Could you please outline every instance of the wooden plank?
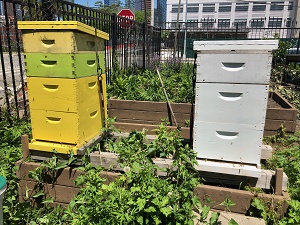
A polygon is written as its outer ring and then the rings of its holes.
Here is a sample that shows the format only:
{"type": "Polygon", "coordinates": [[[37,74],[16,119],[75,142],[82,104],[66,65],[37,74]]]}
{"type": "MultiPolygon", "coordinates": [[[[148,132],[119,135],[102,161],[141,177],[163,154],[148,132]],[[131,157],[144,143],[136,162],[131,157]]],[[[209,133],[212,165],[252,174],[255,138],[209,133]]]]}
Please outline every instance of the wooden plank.
{"type": "Polygon", "coordinates": [[[270,119],[266,119],[265,124],[264,130],[278,130],[283,124],[287,132],[295,132],[296,125],[295,127],[296,121],[277,120],[270,119]]]}
{"type": "Polygon", "coordinates": [[[277,204],[281,203],[279,207],[276,212],[280,215],[283,216],[287,209],[288,204],[287,202],[291,198],[288,196],[284,196],[265,194],[260,193],[256,194],[249,191],[235,189],[223,187],[214,186],[206,185],[199,185],[194,189],[194,193],[201,201],[205,205],[209,206],[213,209],[227,211],[226,206],[222,204],[227,198],[236,204],[234,206],[230,207],[230,211],[237,213],[246,214],[251,204],[253,198],[256,197],[264,200],[273,203],[274,209],[277,204]]]}
{"type": "MultiPolygon", "coordinates": [[[[115,122],[114,125],[116,128],[121,130],[121,131],[126,133],[130,132],[134,130],[141,131],[144,129],[148,130],[147,131],[147,134],[152,135],[156,134],[154,133],[156,132],[152,130],[159,128],[159,125],[155,125],[139,124],[132,124],[115,122]]],[[[182,127],[181,130],[181,134],[182,138],[186,139],[190,139],[190,128],[182,127]]],[[[168,128],[172,130],[176,129],[176,127],[172,126],[168,126],[168,128]]]]}
{"type": "MultiPolygon", "coordinates": [[[[168,112],[167,102],[161,102],[143,101],[125,100],[109,99],[108,102],[108,108],[109,110],[114,109],[124,109],[136,111],[142,111],[161,112],[168,112]]],[[[171,103],[172,108],[174,112],[174,113],[178,113],[189,114],[191,111],[191,104],[189,103],[171,103]]]]}
{"type": "Polygon", "coordinates": [[[283,170],[282,168],[278,168],[277,170],[276,168],[275,177],[275,194],[277,195],[281,195],[282,191],[283,175],[283,170]]]}
{"type": "MultiPolygon", "coordinates": [[[[58,170],[56,174],[55,181],[54,183],[59,185],[71,187],[77,187],[74,183],[78,176],[79,176],[85,173],[73,167],[66,167],[66,168],[58,170]]],[[[40,163],[34,162],[28,162],[21,160],[20,160],[15,164],[19,167],[17,171],[17,177],[21,180],[35,181],[31,177],[30,179],[29,174],[30,172],[40,166],[40,163]]],[[[107,180],[103,182],[106,184],[116,179],[119,175],[116,173],[111,172],[107,171],[103,171],[100,173],[100,177],[104,178],[107,180]]],[[[43,172],[44,175],[42,180],[41,180],[43,183],[52,184],[53,180],[49,173],[47,173],[47,169],[45,168],[43,172]]]]}
{"type": "Polygon", "coordinates": [[[268,108],[266,112],[266,119],[281,120],[293,121],[295,117],[295,113],[296,115],[297,113],[298,112],[292,109],[284,109],[272,108],[268,108]]]}
{"type": "Polygon", "coordinates": [[[22,151],[22,152],[23,157],[21,158],[25,159],[29,157],[30,156],[29,145],[28,135],[24,134],[26,135],[22,135],[21,137],[22,151]]]}
{"type": "Polygon", "coordinates": [[[275,101],[284,108],[289,108],[295,110],[297,109],[293,106],[293,105],[289,103],[287,99],[286,99],[281,95],[277,92],[275,91],[271,93],[271,95],[274,101],[275,101]]]}
{"type": "MultiPolygon", "coordinates": [[[[42,189],[45,194],[45,198],[53,197],[55,202],[65,203],[69,203],[71,200],[80,190],[79,188],[65,186],[59,185],[55,185],[42,183],[42,189]]],[[[29,188],[28,194],[29,199],[30,198],[40,190],[36,188],[37,183],[33,181],[24,180],[20,180],[19,185],[19,195],[22,196],[26,196],[26,193],[29,188]]]]}
{"type": "MultiPolygon", "coordinates": [[[[249,185],[253,187],[257,187],[270,190],[271,189],[272,191],[274,187],[272,182],[275,176],[275,171],[266,170],[262,170],[261,175],[258,179],[256,178],[237,176],[207,172],[199,171],[200,176],[204,178],[208,183],[212,183],[221,184],[219,183],[230,185],[240,185],[241,183],[249,185]]],[[[96,166],[101,166],[107,169],[113,169],[119,171],[123,171],[123,168],[119,165],[118,160],[118,155],[113,153],[105,152],[93,152],[90,157],[91,163],[96,166]]],[[[164,159],[156,158],[152,160],[160,168],[170,168],[172,164],[173,160],[171,159],[164,159]]],[[[285,173],[283,174],[282,190],[286,191],[287,187],[288,179],[285,173]]]]}
{"type": "MultiPolygon", "coordinates": [[[[109,117],[114,118],[112,117],[117,117],[117,122],[119,118],[120,119],[128,119],[144,121],[149,121],[147,120],[153,121],[157,121],[157,125],[158,124],[163,120],[161,119],[169,118],[169,115],[167,111],[163,112],[149,111],[139,111],[119,109],[110,109],[109,112],[109,117]]],[[[190,120],[190,114],[175,113],[175,117],[178,123],[184,124],[186,120],[190,120]]],[[[172,120],[174,122],[173,117],[172,120]]]]}
{"type": "MultiPolygon", "coordinates": [[[[122,123],[137,124],[141,124],[156,125],[156,126],[162,123],[162,120],[158,121],[147,120],[131,119],[117,118],[116,121],[122,123]]],[[[179,126],[184,127],[186,126],[185,122],[179,122],[177,121],[179,126]]],[[[173,119],[172,122],[174,122],[173,119]]],[[[151,119],[150,117],[149,119],[151,119]]]]}

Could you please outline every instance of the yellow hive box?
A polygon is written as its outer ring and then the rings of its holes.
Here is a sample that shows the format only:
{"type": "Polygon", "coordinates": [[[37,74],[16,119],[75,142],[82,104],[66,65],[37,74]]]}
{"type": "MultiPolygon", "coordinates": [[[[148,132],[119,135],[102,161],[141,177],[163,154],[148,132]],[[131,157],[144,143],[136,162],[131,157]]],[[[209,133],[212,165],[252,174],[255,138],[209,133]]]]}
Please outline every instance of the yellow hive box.
{"type": "Polygon", "coordinates": [[[106,33],[84,24],[76,21],[18,21],[18,28],[22,30],[22,34],[24,46],[24,51],[31,53],[73,53],[95,51],[104,51],[104,40],[109,40],[109,35],[106,33]]]}
{"type": "Polygon", "coordinates": [[[64,144],[46,141],[39,141],[34,139],[33,138],[29,144],[29,149],[32,150],[48,152],[52,152],[54,150],[59,153],[64,154],[70,154],[71,150],[76,156],[78,153],[78,148],[79,150],[81,146],[77,145],[64,144]]]}
{"type": "Polygon", "coordinates": [[[102,110],[99,105],[97,105],[81,111],[76,113],[72,113],[52,111],[42,110],[30,110],[31,118],[32,129],[32,133],[33,139],[40,141],[44,141],[55,142],[63,144],[69,144],[78,146],[82,146],[100,134],[103,126],[103,121],[104,117],[102,114],[102,110]]]}
{"type": "Polygon", "coordinates": [[[94,76],[89,76],[91,77],[86,77],[74,79],[62,78],[55,78],[33,77],[27,77],[27,82],[29,102],[30,109],[38,109],[54,111],[67,112],[78,112],[88,108],[95,105],[100,105],[101,96],[100,93],[99,79],[102,77],[94,76]]]}

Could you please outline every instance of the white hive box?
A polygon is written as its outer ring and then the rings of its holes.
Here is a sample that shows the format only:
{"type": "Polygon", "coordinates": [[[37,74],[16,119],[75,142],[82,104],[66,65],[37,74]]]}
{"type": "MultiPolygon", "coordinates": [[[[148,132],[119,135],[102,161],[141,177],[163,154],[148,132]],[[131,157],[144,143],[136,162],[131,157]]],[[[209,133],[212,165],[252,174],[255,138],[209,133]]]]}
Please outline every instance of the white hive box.
{"type": "Polygon", "coordinates": [[[193,146],[203,170],[214,167],[212,171],[227,174],[249,176],[256,177],[260,177],[260,157],[267,103],[270,74],[272,59],[272,51],[278,47],[278,40],[240,40],[238,41],[198,41],[194,42],[194,48],[197,52],[197,69],[195,106],[194,139],[193,146]],[[240,167],[248,166],[242,173],[240,167]],[[207,162],[214,162],[208,165],[207,162]]]}
{"type": "Polygon", "coordinates": [[[226,52],[215,54],[199,54],[197,58],[197,64],[201,65],[197,71],[196,82],[207,82],[230,83],[250,83],[269,84],[271,65],[272,61],[272,57],[271,53],[266,51],[254,54],[243,54],[234,52],[226,52]]]}
{"type": "Polygon", "coordinates": [[[241,163],[252,164],[256,165],[260,164],[260,160],[262,140],[263,130],[263,125],[252,125],[236,124],[224,123],[202,122],[195,122],[194,127],[194,148],[197,152],[198,159],[224,161],[241,163]]]}
{"type": "Polygon", "coordinates": [[[197,62],[198,66],[197,71],[197,82],[206,82],[229,83],[268,84],[270,78],[270,74],[272,59],[272,50],[277,48],[278,44],[278,40],[242,40],[238,41],[194,41],[194,48],[198,53],[197,62]]]}
{"type": "Polygon", "coordinates": [[[208,83],[196,83],[195,110],[195,121],[223,123],[244,124],[252,125],[252,124],[264,126],[266,113],[268,93],[268,85],[258,85],[238,84],[208,83]]]}

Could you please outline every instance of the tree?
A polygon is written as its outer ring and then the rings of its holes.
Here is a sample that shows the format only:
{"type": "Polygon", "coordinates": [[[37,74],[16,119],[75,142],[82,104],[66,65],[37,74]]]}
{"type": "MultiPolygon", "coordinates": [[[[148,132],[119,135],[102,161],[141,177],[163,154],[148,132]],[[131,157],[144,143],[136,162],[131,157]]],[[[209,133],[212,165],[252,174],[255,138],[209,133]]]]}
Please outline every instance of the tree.
{"type": "MultiPolygon", "coordinates": [[[[144,21],[145,15],[143,14],[145,14],[144,10],[142,11],[140,11],[136,10],[135,13],[135,21],[143,23],[141,22],[146,22],[144,21]]],[[[148,9],[147,14],[147,21],[150,21],[151,15],[151,13],[148,9]]]]}
{"type": "Polygon", "coordinates": [[[98,7],[99,10],[104,11],[108,13],[113,13],[117,14],[119,12],[119,8],[122,7],[122,4],[120,0],[115,4],[113,4],[109,6],[110,5],[105,5],[102,0],[95,2],[94,6],[98,7]]]}

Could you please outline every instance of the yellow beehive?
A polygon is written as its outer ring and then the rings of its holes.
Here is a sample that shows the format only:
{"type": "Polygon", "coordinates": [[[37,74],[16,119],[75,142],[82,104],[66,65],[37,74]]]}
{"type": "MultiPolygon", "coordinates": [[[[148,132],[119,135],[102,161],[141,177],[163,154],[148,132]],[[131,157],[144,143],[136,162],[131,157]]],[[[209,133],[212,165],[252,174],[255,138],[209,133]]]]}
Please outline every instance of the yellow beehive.
{"type": "Polygon", "coordinates": [[[100,93],[99,78],[102,77],[94,76],[75,79],[59,78],[28,77],[27,78],[27,82],[29,102],[30,109],[38,109],[54,111],[67,112],[78,112],[88,108],[94,105],[99,105],[101,96],[100,93]]]}
{"type": "Polygon", "coordinates": [[[43,110],[36,110],[34,109],[30,110],[31,117],[32,131],[32,135],[34,140],[53,142],[64,144],[69,144],[77,146],[82,146],[100,134],[101,129],[103,126],[102,122],[103,118],[100,105],[96,105],[84,110],[80,111],[76,113],[71,113],[55,111],[43,110]]]}
{"type": "Polygon", "coordinates": [[[101,31],[77,21],[18,21],[18,28],[22,30],[22,34],[24,46],[24,52],[29,53],[72,53],[87,52],[104,51],[104,41],[109,39],[109,35],[105,32],[101,31]]]}

